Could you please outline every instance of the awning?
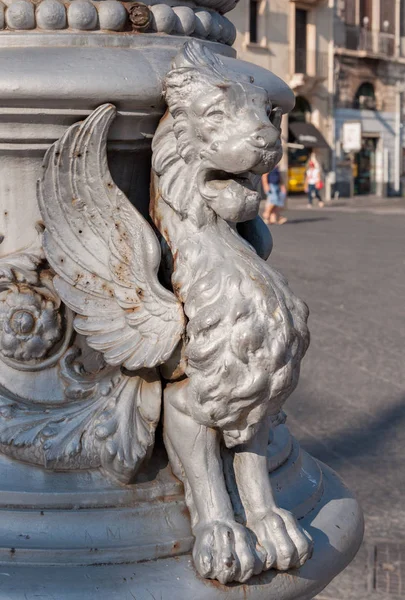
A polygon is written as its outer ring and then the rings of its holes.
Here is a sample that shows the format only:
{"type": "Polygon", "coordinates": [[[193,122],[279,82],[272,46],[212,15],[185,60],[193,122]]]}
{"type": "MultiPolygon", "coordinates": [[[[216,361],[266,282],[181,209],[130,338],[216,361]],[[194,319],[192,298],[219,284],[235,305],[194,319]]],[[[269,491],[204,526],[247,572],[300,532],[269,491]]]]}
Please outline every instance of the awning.
{"type": "Polygon", "coordinates": [[[296,141],[306,147],[313,148],[330,148],[327,142],[321,133],[313,124],[305,122],[300,122],[296,121],[289,124],[289,128],[296,141]]]}

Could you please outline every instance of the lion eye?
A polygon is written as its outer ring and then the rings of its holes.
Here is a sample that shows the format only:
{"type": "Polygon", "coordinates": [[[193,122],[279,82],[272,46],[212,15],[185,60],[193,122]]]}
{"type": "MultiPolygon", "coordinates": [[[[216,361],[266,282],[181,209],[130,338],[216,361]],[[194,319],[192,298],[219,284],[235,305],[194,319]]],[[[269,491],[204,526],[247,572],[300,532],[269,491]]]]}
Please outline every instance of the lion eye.
{"type": "Polygon", "coordinates": [[[208,117],[216,122],[220,122],[224,119],[224,115],[225,116],[223,111],[217,109],[215,110],[214,110],[207,115],[208,117]]]}

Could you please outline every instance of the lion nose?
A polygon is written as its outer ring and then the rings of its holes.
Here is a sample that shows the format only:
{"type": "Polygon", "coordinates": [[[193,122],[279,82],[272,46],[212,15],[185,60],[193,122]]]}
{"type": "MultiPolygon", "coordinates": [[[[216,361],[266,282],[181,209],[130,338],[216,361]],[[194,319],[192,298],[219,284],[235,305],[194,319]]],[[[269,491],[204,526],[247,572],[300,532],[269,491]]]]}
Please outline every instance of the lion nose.
{"type": "Polygon", "coordinates": [[[279,139],[279,131],[272,127],[266,127],[261,129],[257,132],[255,134],[251,135],[249,140],[252,145],[257,148],[261,149],[270,147],[275,145],[279,139]]]}

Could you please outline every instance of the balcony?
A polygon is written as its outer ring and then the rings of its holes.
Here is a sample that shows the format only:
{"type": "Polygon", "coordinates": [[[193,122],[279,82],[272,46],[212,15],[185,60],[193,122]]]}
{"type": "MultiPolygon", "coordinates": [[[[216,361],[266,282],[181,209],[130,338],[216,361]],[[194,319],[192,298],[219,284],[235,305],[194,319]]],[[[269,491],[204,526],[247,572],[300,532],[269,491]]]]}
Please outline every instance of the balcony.
{"type": "Polygon", "coordinates": [[[303,5],[309,8],[312,8],[322,3],[324,1],[322,0],[289,0],[294,3],[298,3],[301,5],[303,5]]]}
{"type": "Polygon", "coordinates": [[[378,58],[388,59],[394,57],[395,53],[395,35],[390,33],[376,31],[372,31],[363,27],[351,25],[345,25],[343,39],[341,44],[337,43],[338,47],[341,49],[357,52],[363,56],[368,56],[378,58]]]}
{"type": "Polygon", "coordinates": [[[307,53],[304,60],[302,56],[296,56],[295,65],[295,72],[292,76],[289,82],[290,86],[296,94],[309,95],[314,91],[315,87],[326,80],[328,76],[328,53],[326,52],[307,53]]]}

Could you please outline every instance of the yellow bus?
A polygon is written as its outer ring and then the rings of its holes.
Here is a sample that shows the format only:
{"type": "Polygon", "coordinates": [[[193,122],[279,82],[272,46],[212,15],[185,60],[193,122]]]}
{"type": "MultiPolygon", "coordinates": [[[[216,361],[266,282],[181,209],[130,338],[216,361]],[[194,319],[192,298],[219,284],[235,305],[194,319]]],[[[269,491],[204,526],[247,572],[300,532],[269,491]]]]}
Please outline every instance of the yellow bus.
{"type": "Polygon", "coordinates": [[[309,160],[312,149],[300,147],[301,148],[288,147],[288,175],[287,188],[289,193],[305,193],[305,176],[307,164],[309,160]]]}

